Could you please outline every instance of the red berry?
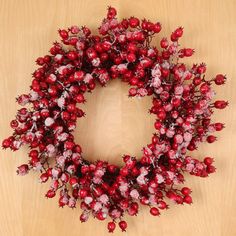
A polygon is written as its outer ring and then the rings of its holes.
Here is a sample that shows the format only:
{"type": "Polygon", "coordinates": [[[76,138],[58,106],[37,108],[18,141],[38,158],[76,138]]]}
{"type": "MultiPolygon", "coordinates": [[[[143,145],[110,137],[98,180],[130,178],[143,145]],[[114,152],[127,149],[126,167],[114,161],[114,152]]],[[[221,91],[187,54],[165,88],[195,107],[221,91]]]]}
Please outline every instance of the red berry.
{"type": "Polygon", "coordinates": [[[149,31],[153,31],[154,29],[154,24],[152,22],[148,21],[147,24],[147,30],[149,31]]]}
{"type": "Polygon", "coordinates": [[[82,81],[84,78],[84,72],[82,71],[77,71],[74,73],[74,77],[76,81],[82,81]]]}
{"type": "Polygon", "coordinates": [[[199,77],[195,77],[193,80],[193,84],[196,86],[200,85],[202,81],[203,80],[199,77]]]}
{"type": "Polygon", "coordinates": [[[102,221],[106,219],[107,216],[106,213],[104,213],[100,211],[100,212],[97,213],[96,217],[97,219],[102,221]]]}
{"type": "Polygon", "coordinates": [[[166,49],[167,48],[169,44],[167,38],[163,38],[160,42],[160,45],[161,47],[166,49]]]}
{"type": "Polygon", "coordinates": [[[84,103],[85,102],[85,98],[84,98],[83,94],[77,94],[75,98],[76,102],[80,103],[84,103]]]}
{"type": "Polygon", "coordinates": [[[175,107],[179,107],[181,103],[181,99],[179,98],[173,98],[172,101],[173,106],[175,107]]]}
{"type": "Polygon", "coordinates": [[[228,104],[228,102],[226,101],[220,100],[218,100],[214,102],[214,107],[218,109],[224,109],[228,104]]]}
{"type": "Polygon", "coordinates": [[[68,112],[72,112],[72,113],[76,111],[76,105],[72,103],[67,105],[67,110],[68,112]]]}
{"type": "Polygon", "coordinates": [[[72,150],[75,145],[75,143],[71,141],[66,141],[64,144],[64,148],[67,150],[72,150]]]}
{"type": "Polygon", "coordinates": [[[121,227],[122,232],[125,231],[126,231],[127,226],[127,222],[125,221],[120,221],[119,224],[120,229],[121,227]]]}
{"type": "Polygon", "coordinates": [[[33,158],[37,158],[39,154],[37,150],[31,150],[29,154],[29,157],[33,158]]]}
{"type": "Polygon", "coordinates": [[[110,50],[111,47],[111,43],[107,41],[106,41],[102,43],[101,46],[104,51],[106,51],[110,50]]]}
{"type": "Polygon", "coordinates": [[[200,74],[204,74],[206,71],[206,65],[203,63],[201,64],[197,67],[197,72],[200,74]]]}
{"type": "Polygon", "coordinates": [[[191,204],[192,203],[192,199],[191,196],[188,195],[184,197],[183,201],[188,204],[191,204]]]}
{"type": "Polygon", "coordinates": [[[212,143],[216,141],[216,137],[213,135],[209,135],[207,138],[207,142],[210,143],[212,143]]]}
{"type": "Polygon", "coordinates": [[[155,129],[159,130],[162,126],[162,123],[160,121],[156,121],[154,125],[155,129]]]}
{"type": "Polygon", "coordinates": [[[83,165],[81,168],[81,173],[84,174],[88,173],[89,171],[89,166],[83,165]]]}
{"type": "Polygon", "coordinates": [[[5,148],[9,148],[11,144],[11,141],[8,139],[4,139],[2,143],[2,147],[5,148]]]}
{"type": "Polygon", "coordinates": [[[152,214],[154,216],[159,216],[160,214],[159,210],[155,207],[152,207],[150,210],[150,214],[152,214]]]}
{"type": "Polygon", "coordinates": [[[91,90],[95,89],[96,85],[94,81],[90,81],[88,85],[88,89],[91,90]]]}
{"type": "Polygon", "coordinates": [[[127,50],[130,52],[134,52],[137,51],[137,47],[135,43],[129,43],[127,46],[127,50]]]}
{"type": "Polygon", "coordinates": [[[193,49],[187,48],[186,48],[184,52],[184,55],[187,57],[189,57],[193,55],[194,51],[193,49]]]}
{"type": "Polygon", "coordinates": [[[47,182],[48,178],[49,177],[47,173],[43,173],[42,175],[41,173],[40,180],[43,184],[44,183],[47,182]]]}
{"type": "Polygon", "coordinates": [[[39,65],[43,65],[45,62],[43,58],[42,57],[38,57],[40,58],[37,58],[36,63],[39,65]]]}
{"type": "Polygon", "coordinates": [[[137,90],[134,88],[130,88],[129,91],[129,96],[133,97],[134,96],[137,94],[137,90]]]}
{"type": "MultiPolygon", "coordinates": [[[[171,34],[171,40],[172,42],[178,41],[178,37],[175,34],[174,32],[171,34]]],[[[182,50],[184,55],[184,50],[182,50]]],[[[183,55],[183,56],[185,56],[183,55]]]]}
{"type": "Polygon", "coordinates": [[[129,19],[129,23],[130,27],[134,28],[138,26],[139,24],[139,19],[134,17],[132,17],[129,19]]]}
{"type": "Polygon", "coordinates": [[[68,59],[72,60],[76,60],[78,56],[76,52],[75,51],[71,51],[67,53],[67,55],[68,59]]]}
{"type": "Polygon", "coordinates": [[[120,175],[125,177],[126,176],[130,173],[129,172],[128,168],[124,167],[120,169],[120,175]]]}
{"type": "Polygon", "coordinates": [[[152,29],[154,33],[159,33],[161,31],[161,27],[162,28],[160,23],[158,22],[154,24],[152,29]]]}
{"type": "Polygon", "coordinates": [[[92,60],[96,58],[97,58],[97,54],[95,50],[94,49],[90,47],[90,48],[87,49],[86,53],[89,59],[92,60]]]}
{"type": "Polygon", "coordinates": [[[224,128],[224,124],[222,123],[218,123],[220,122],[216,123],[215,122],[214,127],[216,131],[220,131],[224,128]]]}
{"type": "Polygon", "coordinates": [[[79,196],[82,200],[83,199],[88,195],[88,191],[84,189],[80,189],[79,192],[79,196]]]}
{"type": "Polygon", "coordinates": [[[71,117],[70,113],[65,111],[64,110],[61,114],[61,116],[64,121],[68,121],[71,117]]]}
{"type": "Polygon", "coordinates": [[[214,159],[210,157],[205,157],[204,159],[204,163],[207,165],[211,165],[213,163],[214,159]]]}
{"type": "Polygon", "coordinates": [[[110,7],[108,8],[107,17],[109,19],[111,19],[115,17],[117,13],[116,9],[112,7],[110,7]]]}
{"type": "Polygon", "coordinates": [[[216,75],[216,76],[214,80],[215,84],[218,85],[223,85],[225,83],[226,79],[226,77],[224,75],[220,74],[216,75]]]}
{"type": "Polygon", "coordinates": [[[207,169],[207,173],[213,173],[217,170],[216,169],[214,166],[210,165],[208,165],[206,171],[207,169]]]}
{"type": "Polygon", "coordinates": [[[48,191],[45,196],[48,198],[53,198],[56,194],[54,190],[48,190],[48,191]]]}
{"type": "Polygon", "coordinates": [[[181,193],[185,195],[189,195],[191,193],[191,189],[188,188],[188,187],[184,187],[181,189],[181,193]]]}
{"type": "Polygon", "coordinates": [[[138,78],[134,76],[134,78],[133,76],[130,80],[130,85],[137,85],[139,81],[139,79],[138,78]]]}
{"type": "Polygon", "coordinates": [[[158,112],[157,115],[160,120],[164,120],[166,117],[166,112],[162,110],[158,112]]]}
{"type": "Polygon", "coordinates": [[[166,209],[168,208],[167,204],[163,201],[160,201],[158,204],[158,206],[161,210],[166,209]]]}
{"type": "Polygon", "coordinates": [[[175,36],[178,38],[182,37],[183,33],[183,27],[181,27],[177,28],[174,32],[175,36]]]}
{"type": "Polygon", "coordinates": [[[85,36],[88,37],[91,33],[90,29],[84,26],[83,28],[82,26],[82,30],[85,36]]]}
{"type": "Polygon", "coordinates": [[[67,39],[68,37],[69,36],[67,31],[65,30],[59,30],[59,33],[62,39],[67,39]]]}
{"type": "Polygon", "coordinates": [[[206,83],[204,83],[200,86],[200,90],[202,94],[205,94],[210,91],[210,88],[208,84],[206,83]]]}
{"type": "Polygon", "coordinates": [[[113,233],[113,232],[115,229],[116,228],[116,224],[113,222],[108,222],[107,228],[109,232],[109,233],[113,233]]]}
{"type": "Polygon", "coordinates": [[[136,61],[136,55],[133,53],[129,53],[127,56],[127,61],[132,63],[136,61]]]}

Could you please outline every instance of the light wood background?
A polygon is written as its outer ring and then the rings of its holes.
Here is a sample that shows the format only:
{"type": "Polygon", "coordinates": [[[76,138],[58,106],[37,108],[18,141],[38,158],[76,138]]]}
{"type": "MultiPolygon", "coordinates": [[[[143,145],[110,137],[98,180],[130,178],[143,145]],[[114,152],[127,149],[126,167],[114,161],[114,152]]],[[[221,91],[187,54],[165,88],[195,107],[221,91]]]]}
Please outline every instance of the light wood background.
{"type": "MultiPolygon", "coordinates": [[[[217,143],[212,145],[202,145],[194,156],[201,158],[207,155],[215,157],[217,169],[217,173],[206,179],[202,179],[195,177],[187,177],[187,184],[192,187],[194,203],[192,206],[173,206],[159,218],[151,217],[147,208],[143,208],[137,217],[127,217],[129,227],[126,234],[121,234],[119,228],[114,235],[147,236],[181,236],[185,235],[198,236],[236,236],[236,230],[236,91],[236,1],[206,0],[175,0],[171,1],[147,0],[118,0],[114,1],[96,0],[0,0],[0,116],[1,121],[0,136],[1,140],[9,135],[11,131],[8,124],[15,114],[17,107],[15,100],[16,95],[27,92],[31,79],[31,73],[35,67],[33,63],[37,56],[46,54],[52,42],[57,38],[57,28],[76,24],[89,26],[95,30],[106,12],[106,6],[111,5],[116,6],[120,18],[134,15],[143,18],[160,21],[164,27],[161,36],[167,35],[178,26],[184,26],[185,30],[183,44],[196,49],[196,55],[188,62],[206,62],[208,66],[207,76],[210,78],[219,73],[227,74],[229,79],[227,84],[223,89],[215,88],[218,92],[218,98],[223,98],[230,100],[230,107],[224,111],[215,113],[215,119],[226,123],[227,127],[219,136],[217,143]]],[[[15,173],[16,167],[27,160],[27,149],[24,148],[15,153],[1,150],[0,159],[0,236],[77,236],[108,235],[106,228],[106,222],[101,222],[91,219],[85,224],[80,224],[79,217],[80,210],[58,209],[56,200],[47,200],[43,196],[48,186],[38,184],[37,173],[32,173],[24,177],[18,177],[15,173]]],[[[99,159],[105,159],[115,163],[121,163],[121,155],[127,153],[139,156],[141,152],[141,147],[147,143],[153,131],[153,117],[147,114],[147,109],[151,99],[127,99],[127,86],[117,80],[110,83],[107,88],[97,88],[93,94],[88,96],[88,101],[85,107],[87,115],[78,126],[76,133],[77,141],[81,143],[86,157],[91,160],[99,159]]]]}

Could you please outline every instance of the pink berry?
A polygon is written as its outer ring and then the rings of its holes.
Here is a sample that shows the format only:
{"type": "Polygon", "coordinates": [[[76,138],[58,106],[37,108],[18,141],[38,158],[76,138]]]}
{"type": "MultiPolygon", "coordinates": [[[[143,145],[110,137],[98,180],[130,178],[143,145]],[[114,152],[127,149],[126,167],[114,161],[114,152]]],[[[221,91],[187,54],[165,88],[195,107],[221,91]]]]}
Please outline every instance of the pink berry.
{"type": "Polygon", "coordinates": [[[17,168],[17,174],[22,175],[22,176],[27,174],[29,170],[29,166],[26,164],[24,164],[20,166],[17,168]]]}

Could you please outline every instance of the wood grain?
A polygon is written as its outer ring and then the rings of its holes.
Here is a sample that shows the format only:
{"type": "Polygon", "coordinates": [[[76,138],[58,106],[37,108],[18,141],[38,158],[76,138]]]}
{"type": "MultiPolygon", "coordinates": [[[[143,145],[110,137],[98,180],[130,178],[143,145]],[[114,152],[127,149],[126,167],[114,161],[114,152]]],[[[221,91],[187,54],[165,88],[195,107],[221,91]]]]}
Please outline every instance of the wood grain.
{"type": "MultiPolygon", "coordinates": [[[[196,54],[189,62],[206,62],[208,66],[207,76],[211,77],[220,72],[226,74],[229,79],[227,85],[221,90],[217,88],[218,98],[223,98],[230,100],[230,107],[223,112],[217,112],[214,118],[227,124],[227,128],[219,135],[218,142],[214,145],[202,145],[194,156],[201,158],[207,155],[215,157],[217,169],[217,173],[206,180],[187,176],[187,184],[192,187],[194,202],[193,206],[173,206],[159,218],[151,217],[147,208],[143,208],[137,217],[127,217],[129,228],[126,234],[132,236],[150,235],[167,236],[178,236],[182,235],[199,236],[236,236],[236,206],[235,202],[236,190],[236,173],[234,169],[236,165],[236,92],[236,71],[235,67],[236,55],[236,1],[207,0],[169,0],[165,1],[153,0],[118,0],[114,1],[96,0],[39,0],[0,0],[0,102],[1,122],[0,139],[7,137],[11,131],[8,125],[15,114],[17,107],[15,100],[16,95],[27,91],[31,80],[31,73],[35,67],[33,62],[37,56],[46,54],[50,45],[57,37],[56,29],[76,24],[81,25],[87,25],[95,30],[105,13],[107,5],[116,5],[120,18],[134,15],[143,18],[162,21],[163,30],[160,36],[168,35],[172,30],[181,25],[185,27],[185,36],[182,43],[196,49],[196,54]]],[[[55,200],[46,200],[43,196],[48,186],[37,184],[37,172],[24,177],[15,176],[15,167],[27,160],[27,149],[23,148],[20,152],[1,151],[0,164],[0,236],[47,236],[108,235],[105,222],[99,222],[92,219],[87,224],[81,224],[79,220],[80,209],[59,209],[55,200]]],[[[115,80],[106,88],[97,88],[93,95],[88,96],[88,102],[85,107],[87,115],[78,126],[76,133],[76,138],[83,146],[85,155],[89,160],[105,159],[115,163],[121,163],[120,156],[125,153],[139,156],[141,148],[150,138],[153,128],[153,118],[146,113],[150,99],[139,100],[127,98],[127,86],[115,80]]],[[[118,229],[114,235],[124,235],[118,229]]]]}

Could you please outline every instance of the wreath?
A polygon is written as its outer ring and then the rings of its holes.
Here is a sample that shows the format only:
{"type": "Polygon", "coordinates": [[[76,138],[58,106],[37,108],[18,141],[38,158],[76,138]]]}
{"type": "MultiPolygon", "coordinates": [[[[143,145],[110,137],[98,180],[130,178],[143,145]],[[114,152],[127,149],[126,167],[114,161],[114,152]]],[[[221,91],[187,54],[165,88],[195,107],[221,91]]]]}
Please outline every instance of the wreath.
{"type": "Polygon", "coordinates": [[[212,123],[211,119],[214,109],[223,109],[228,105],[228,101],[218,100],[213,102],[214,92],[211,85],[224,85],[226,77],[220,74],[208,81],[205,76],[206,67],[204,63],[194,65],[190,67],[181,62],[182,58],[192,56],[195,50],[188,48],[180,48],[179,41],[183,34],[183,28],[179,27],[171,33],[170,40],[166,38],[160,39],[160,48],[151,45],[152,38],[161,31],[161,24],[132,17],[118,21],[116,17],[116,9],[109,6],[107,15],[100,26],[97,34],[92,34],[89,28],[73,26],[67,29],[58,30],[62,41],[53,43],[49,55],[37,58],[36,62],[39,68],[34,71],[29,93],[18,96],[16,101],[24,107],[17,111],[16,118],[9,124],[14,130],[13,135],[2,141],[2,147],[15,151],[25,144],[29,146],[28,163],[19,166],[16,172],[20,175],[25,175],[31,170],[41,171],[40,180],[43,184],[50,180],[50,187],[46,194],[46,198],[53,198],[58,191],[60,207],[67,206],[74,208],[79,199],[82,212],[80,219],[83,223],[92,215],[99,220],[111,219],[107,226],[109,232],[114,232],[117,223],[123,232],[127,229],[127,223],[123,218],[125,213],[133,217],[138,213],[140,204],[150,206],[150,213],[154,216],[159,216],[161,211],[168,208],[166,199],[170,199],[178,204],[192,204],[191,189],[187,187],[178,188],[184,181],[184,171],[196,176],[205,177],[216,171],[213,165],[213,158],[207,156],[201,161],[190,156],[189,152],[197,149],[200,143],[205,142],[212,143],[216,141],[216,137],[212,133],[216,131],[221,131],[225,125],[221,123],[212,123]],[[84,93],[93,91],[97,85],[106,86],[109,80],[119,78],[131,86],[128,92],[129,97],[137,97],[152,96],[152,106],[149,111],[157,118],[154,125],[156,131],[153,135],[150,144],[142,148],[142,156],[138,159],[129,155],[123,155],[123,166],[119,166],[100,160],[92,163],[83,157],[80,145],[75,143],[73,132],[76,126],[77,118],[82,118],[85,114],[79,105],[85,102],[84,93]]]}

